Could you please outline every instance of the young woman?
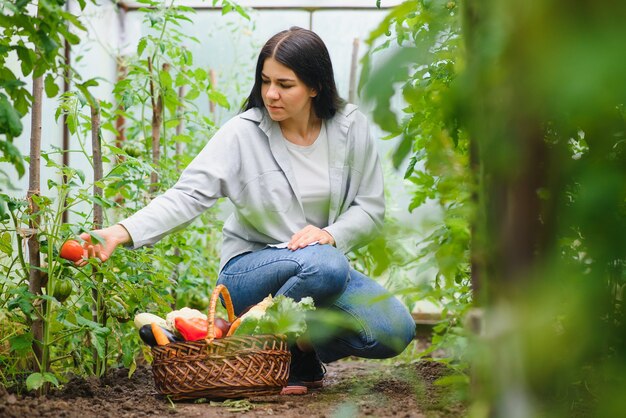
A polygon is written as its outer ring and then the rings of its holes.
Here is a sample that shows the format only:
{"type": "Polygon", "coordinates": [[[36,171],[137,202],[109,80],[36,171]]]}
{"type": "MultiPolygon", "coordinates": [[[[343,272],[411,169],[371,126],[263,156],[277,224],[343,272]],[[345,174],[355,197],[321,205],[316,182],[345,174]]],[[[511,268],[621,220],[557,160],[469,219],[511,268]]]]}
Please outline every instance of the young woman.
{"type": "Polygon", "coordinates": [[[304,394],[308,388],[321,386],[325,371],[323,364],[349,356],[384,358],[399,354],[414,337],[415,325],[406,307],[377,283],[350,267],[345,254],[371,240],[380,230],[384,215],[383,177],[378,156],[364,116],[354,105],[344,104],[337,94],[331,61],[324,42],[312,31],[295,27],[274,35],[262,48],[257,62],[254,85],[241,113],[226,123],[184,171],[176,185],[138,212],[116,225],[97,231],[105,240],[104,246],[91,244],[89,235],[84,233],[86,256],[108,259],[119,244],[136,248],[153,243],[190,222],[222,197],[230,198],[235,210],[224,224],[222,254],[218,281],[230,290],[236,313],[268,296],[283,294],[297,300],[311,295],[317,308],[334,313],[340,326],[310,322],[308,338],[299,340],[293,345],[289,384],[282,392],[286,394],[304,394]]]}

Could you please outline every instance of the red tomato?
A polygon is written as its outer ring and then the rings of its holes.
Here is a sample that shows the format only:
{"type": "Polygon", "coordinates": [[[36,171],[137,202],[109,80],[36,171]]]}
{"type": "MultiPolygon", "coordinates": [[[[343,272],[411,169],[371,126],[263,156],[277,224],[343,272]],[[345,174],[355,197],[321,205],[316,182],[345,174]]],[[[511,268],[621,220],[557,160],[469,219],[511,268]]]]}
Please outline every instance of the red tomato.
{"type": "Polygon", "coordinates": [[[76,262],[82,259],[83,253],[83,248],[80,243],[75,240],[70,239],[63,244],[60,251],[60,257],[71,261],[76,262]]]}

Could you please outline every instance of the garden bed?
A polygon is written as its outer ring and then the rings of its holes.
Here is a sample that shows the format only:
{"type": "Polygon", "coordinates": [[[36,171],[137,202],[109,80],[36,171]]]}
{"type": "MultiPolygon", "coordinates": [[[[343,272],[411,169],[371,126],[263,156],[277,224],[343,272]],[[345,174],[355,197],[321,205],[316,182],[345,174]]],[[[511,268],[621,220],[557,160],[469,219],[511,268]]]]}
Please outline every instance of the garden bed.
{"type": "Polygon", "coordinates": [[[248,400],[219,402],[182,402],[172,403],[156,393],[149,366],[139,367],[129,380],[127,369],[111,369],[103,379],[71,379],[62,389],[42,398],[18,395],[0,392],[0,416],[7,417],[35,416],[40,417],[162,417],[166,416],[199,417],[213,416],[218,417],[242,416],[247,417],[275,416],[286,417],[351,417],[362,416],[385,417],[459,417],[465,415],[465,406],[451,391],[433,383],[439,378],[448,374],[446,367],[438,363],[422,361],[415,363],[394,363],[390,361],[369,361],[349,359],[329,364],[325,387],[303,396],[273,396],[253,398],[248,400]]]}

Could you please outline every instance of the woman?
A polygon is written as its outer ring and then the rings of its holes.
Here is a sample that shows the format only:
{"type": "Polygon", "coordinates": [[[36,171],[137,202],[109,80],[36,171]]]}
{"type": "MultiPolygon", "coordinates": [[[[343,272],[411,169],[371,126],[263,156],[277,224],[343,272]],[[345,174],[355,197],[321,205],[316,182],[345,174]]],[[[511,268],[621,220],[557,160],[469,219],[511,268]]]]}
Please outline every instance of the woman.
{"type": "Polygon", "coordinates": [[[271,294],[283,294],[297,300],[311,295],[317,307],[335,314],[341,327],[310,321],[308,339],[300,338],[293,347],[289,384],[282,392],[286,394],[304,394],[308,387],[320,387],[325,371],[321,362],[331,362],[351,355],[369,358],[386,358],[399,354],[414,337],[415,326],[407,309],[375,282],[350,267],[344,254],[368,242],[381,228],[384,215],[383,177],[375,146],[369,134],[366,118],[352,104],[345,105],[337,94],[330,57],[322,40],[312,31],[294,27],[272,36],[261,50],[256,67],[255,83],[241,113],[223,126],[182,174],[176,185],[134,215],[114,226],[98,231],[105,241],[104,246],[92,245],[88,234],[84,234],[86,255],[106,261],[118,245],[128,245],[134,248],[153,244],[167,234],[187,224],[222,197],[230,198],[236,209],[224,224],[222,254],[218,282],[229,288],[237,314],[271,294]]]}

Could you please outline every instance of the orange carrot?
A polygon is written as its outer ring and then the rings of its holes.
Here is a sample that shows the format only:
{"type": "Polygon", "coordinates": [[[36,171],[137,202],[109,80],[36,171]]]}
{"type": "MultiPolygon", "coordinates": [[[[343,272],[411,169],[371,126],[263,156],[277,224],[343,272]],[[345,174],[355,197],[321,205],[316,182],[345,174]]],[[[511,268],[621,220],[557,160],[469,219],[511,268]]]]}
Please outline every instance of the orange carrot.
{"type": "Polygon", "coordinates": [[[169,340],[163,331],[160,326],[159,326],[155,322],[151,323],[151,329],[154,337],[156,341],[158,346],[169,344],[169,340]]]}

